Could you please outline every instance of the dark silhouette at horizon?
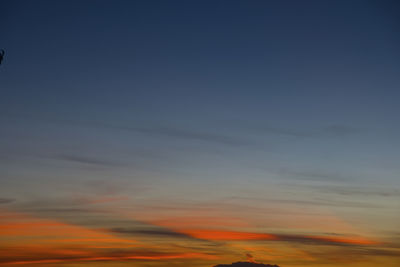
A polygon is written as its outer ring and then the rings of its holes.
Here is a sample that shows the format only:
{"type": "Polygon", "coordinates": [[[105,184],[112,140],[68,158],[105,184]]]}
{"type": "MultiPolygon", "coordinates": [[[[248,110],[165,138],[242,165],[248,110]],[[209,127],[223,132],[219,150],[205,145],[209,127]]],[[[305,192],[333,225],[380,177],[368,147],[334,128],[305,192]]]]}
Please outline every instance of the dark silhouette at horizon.
{"type": "Polygon", "coordinates": [[[279,267],[278,265],[274,265],[258,263],[248,262],[234,262],[236,263],[228,264],[219,264],[212,267],[279,267]]]}

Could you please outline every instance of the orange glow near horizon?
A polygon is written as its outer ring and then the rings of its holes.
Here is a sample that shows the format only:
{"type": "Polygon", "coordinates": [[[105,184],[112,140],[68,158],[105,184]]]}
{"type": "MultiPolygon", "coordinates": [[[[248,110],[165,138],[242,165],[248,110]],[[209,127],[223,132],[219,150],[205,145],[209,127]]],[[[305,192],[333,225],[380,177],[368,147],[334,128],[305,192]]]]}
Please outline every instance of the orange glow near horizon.
{"type": "Polygon", "coordinates": [[[116,243],[120,245],[124,244],[127,247],[136,246],[137,241],[124,239],[115,236],[106,231],[96,229],[92,229],[84,227],[47,219],[34,217],[30,215],[26,214],[11,212],[6,211],[2,213],[0,224],[0,236],[14,239],[23,238],[35,239],[35,242],[58,242],[59,239],[63,243],[68,242],[73,243],[77,241],[92,242],[94,243],[99,242],[116,243]]]}
{"type": "Polygon", "coordinates": [[[146,232],[149,236],[134,235],[135,229],[128,234],[113,232],[111,228],[89,228],[84,226],[71,224],[58,220],[36,217],[29,214],[6,211],[2,212],[0,224],[0,245],[9,251],[8,255],[0,256],[0,264],[15,265],[38,265],[72,263],[84,263],[93,267],[99,262],[117,262],[134,261],[140,266],[139,262],[154,261],[166,263],[171,260],[180,260],[190,262],[205,262],[205,267],[213,266],[208,262],[217,263],[224,263],[220,260],[235,261],[232,255],[255,255],[255,260],[260,259],[270,261],[284,261],[288,258],[304,261],[317,261],[316,257],[308,250],[320,245],[347,247],[341,245],[369,247],[378,246],[380,242],[357,236],[346,236],[286,234],[264,233],[248,231],[240,231],[240,229],[250,229],[249,225],[242,221],[238,220],[233,223],[236,227],[229,223],[223,226],[223,219],[218,217],[192,218],[180,221],[169,219],[162,219],[156,221],[158,225],[154,223],[143,224],[156,230],[146,232]],[[189,228],[194,225],[204,226],[200,228],[189,228]],[[204,242],[212,242],[212,249],[204,242]],[[238,228],[237,223],[244,226],[238,228]],[[152,243],[154,240],[163,242],[152,243]],[[114,251],[121,251],[115,255],[114,251]],[[183,224],[188,221],[188,225],[183,224]]]}
{"type": "Polygon", "coordinates": [[[181,232],[195,238],[210,240],[274,240],[279,239],[275,236],[270,234],[254,233],[242,232],[232,231],[210,230],[199,229],[197,230],[182,230],[181,232]]]}
{"type": "Polygon", "coordinates": [[[101,257],[102,256],[96,257],[72,258],[73,259],[55,259],[37,260],[17,261],[11,262],[7,262],[8,265],[18,265],[48,263],[56,263],[73,262],[104,261],[115,261],[138,260],[153,260],[157,261],[162,260],[185,259],[196,259],[215,260],[219,258],[213,255],[209,255],[200,253],[180,253],[182,254],[158,255],[149,256],[143,255],[129,256],[101,257]]]}
{"type": "Polygon", "coordinates": [[[4,250],[6,248],[9,254],[0,256],[0,264],[15,265],[45,264],[71,262],[121,261],[136,260],[147,260],[154,261],[180,259],[214,260],[219,258],[217,256],[210,254],[189,251],[182,249],[179,251],[167,251],[168,247],[158,246],[143,243],[136,240],[117,237],[113,233],[106,230],[86,228],[82,226],[74,225],[54,220],[36,217],[27,214],[7,211],[3,211],[0,217],[0,244],[4,250]],[[121,250],[122,255],[111,255],[116,250],[121,250]]]}
{"type": "Polygon", "coordinates": [[[301,240],[320,241],[334,243],[350,244],[361,245],[376,245],[381,243],[374,241],[363,238],[358,237],[350,238],[345,238],[326,236],[304,236],[300,235],[290,236],[281,235],[264,233],[257,233],[245,232],[231,231],[213,230],[195,229],[190,230],[181,230],[180,232],[196,238],[210,240],[259,240],[282,241],[286,241],[290,240],[295,241],[296,239],[301,240]]]}

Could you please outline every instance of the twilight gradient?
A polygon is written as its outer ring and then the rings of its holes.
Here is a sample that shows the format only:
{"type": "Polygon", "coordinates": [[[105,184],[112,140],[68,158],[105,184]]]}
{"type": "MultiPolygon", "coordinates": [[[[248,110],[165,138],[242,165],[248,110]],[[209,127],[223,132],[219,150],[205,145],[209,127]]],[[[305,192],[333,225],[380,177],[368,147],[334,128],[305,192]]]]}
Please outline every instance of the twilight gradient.
{"type": "Polygon", "coordinates": [[[221,1],[88,1],[26,1],[1,1],[0,32],[0,48],[6,51],[0,70],[0,247],[0,266],[177,266],[206,267],[246,260],[291,267],[298,266],[394,267],[400,265],[400,142],[400,104],[400,6],[397,1],[383,0],[319,1],[315,0],[295,1],[221,1]]]}

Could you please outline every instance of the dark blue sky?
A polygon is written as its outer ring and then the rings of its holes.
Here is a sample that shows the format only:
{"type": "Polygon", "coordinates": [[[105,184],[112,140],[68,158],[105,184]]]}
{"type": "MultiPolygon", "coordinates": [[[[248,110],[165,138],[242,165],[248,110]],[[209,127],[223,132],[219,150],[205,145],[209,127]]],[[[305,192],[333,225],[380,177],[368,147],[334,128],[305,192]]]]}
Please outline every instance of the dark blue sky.
{"type": "Polygon", "coordinates": [[[1,46],[7,52],[0,72],[2,140],[2,165],[6,167],[8,176],[17,177],[22,184],[30,179],[20,170],[32,168],[34,175],[68,183],[72,180],[124,178],[134,185],[142,183],[141,175],[164,181],[195,181],[209,187],[209,181],[240,183],[248,179],[261,183],[285,183],[289,180],[357,184],[364,180],[373,183],[395,184],[400,170],[397,165],[400,155],[397,149],[400,130],[398,121],[400,73],[399,5],[394,1],[2,1],[1,46]],[[93,165],[108,169],[92,170],[93,165]],[[79,163],[85,167],[74,168],[79,163]]]}
{"type": "Polygon", "coordinates": [[[142,119],[176,116],[183,112],[185,116],[207,114],[217,118],[228,115],[233,117],[277,120],[314,115],[316,110],[321,118],[338,120],[344,115],[353,121],[364,120],[364,115],[381,117],[392,116],[396,113],[399,61],[398,7],[394,1],[225,1],[120,1],[114,3],[108,1],[7,1],[3,4],[2,45],[8,52],[2,72],[2,86],[5,90],[2,107],[10,112],[47,113],[50,109],[55,116],[60,112],[72,113],[103,112],[107,114],[137,112],[142,119]],[[332,112],[339,116],[332,118],[332,112]]]}

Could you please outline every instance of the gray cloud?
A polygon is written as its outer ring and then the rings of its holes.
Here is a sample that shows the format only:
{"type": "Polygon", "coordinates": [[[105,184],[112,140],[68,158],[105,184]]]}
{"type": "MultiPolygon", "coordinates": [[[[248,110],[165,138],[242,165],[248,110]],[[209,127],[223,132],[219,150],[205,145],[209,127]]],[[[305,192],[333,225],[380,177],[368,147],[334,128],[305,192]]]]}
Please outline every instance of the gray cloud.
{"type": "Polygon", "coordinates": [[[172,231],[173,230],[163,229],[148,229],[144,230],[142,229],[122,228],[110,228],[112,229],[107,229],[112,232],[117,233],[132,235],[136,235],[155,236],[165,237],[180,238],[185,238],[194,239],[194,238],[185,234],[172,231]]]}
{"type": "Polygon", "coordinates": [[[73,155],[67,154],[61,154],[53,156],[58,159],[72,162],[77,163],[90,165],[109,166],[114,166],[121,165],[118,163],[113,161],[100,159],[99,158],[84,156],[73,155]]]}
{"type": "Polygon", "coordinates": [[[202,141],[218,143],[228,145],[242,145],[246,144],[246,142],[224,135],[210,133],[198,131],[192,131],[178,128],[168,127],[118,127],[118,129],[129,130],[144,134],[155,135],[170,137],[180,139],[184,139],[202,141]]]}
{"type": "Polygon", "coordinates": [[[59,213],[66,214],[70,213],[74,214],[79,213],[106,213],[106,211],[103,211],[98,209],[94,210],[95,209],[77,208],[40,208],[36,209],[30,209],[26,210],[27,212],[32,211],[42,214],[41,213],[55,214],[59,213]]]}
{"type": "Polygon", "coordinates": [[[82,127],[87,127],[125,131],[133,132],[143,134],[154,136],[161,136],[178,139],[194,140],[208,142],[217,143],[225,145],[238,146],[251,144],[251,142],[223,134],[212,133],[207,131],[195,130],[189,130],[184,127],[156,124],[148,124],[144,125],[138,123],[134,126],[122,125],[100,122],[102,121],[89,121],[43,117],[33,117],[29,114],[10,114],[9,116],[19,119],[26,120],[35,120],[47,123],[57,123],[74,125],[82,127]]]}
{"type": "Polygon", "coordinates": [[[104,128],[112,129],[116,130],[129,131],[138,133],[143,134],[155,136],[162,136],[171,138],[193,140],[209,142],[218,143],[226,145],[243,145],[247,142],[225,135],[207,132],[191,130],[186,129],[181,127],[165,126],[155,125],[157,126],[136,126],[116,125],[98,122],[69,122],[79,125],[84,126],[104,128]]]}
{"type": "Polygon", "coordinates": [[[352,177],[342,175],[337,173],[333,173],[318,171],[311,170],[307,171],[296,171],[288,169],[280,168],[282,169],[277,170],[277,173],[284,176],[291,178],[295,178],[303,180],[312,180],[310,181],[319,180],[324,180],[343,181],[347,181],[353,179],[352,177]]]}
{"type": "MultiPolygon", "coordinates": [[[[382,206],[374,204],[367,202],[345,201],[341,200],[331,199],[315,198],[307,200],[297,199],[291,199],[269,198],[247,197],[231,197],[226,199],[229,201],[241,201],[241,202],[245,201],[271,203],[281,203],[285,204],[286,203],[290,204],[303,205],[329,206],[335,207],[368,208],[382,208],[382,206]]],[[[302,212],[298,214],[310,214],[306,213],[302,212]]],[[[315,215],[317,214],[312,214],[315,215]]]]}
{"type": "Polygon", "coordinates": [[[15,199],[9,198],[0,198],[0,204],[8,204],[16,201],[15,199]]]}
{"type": "Polygon", "coordinates": [[[356,195],[365,196],[372,196],[387,197],[400,196],[400,189],[398,188],[374,188],[374,189],[363,187],[358,187],[330,186],[314,186],[313,187],[322,192],[336,194],[346,196],[358,196],[356,195]]]}
{"type": "Polygon", "coordinates": [[[359,255],[372,256],[383,256],[396,257],[400,259],[400,252],[398,248],[396,249],[388,249],[370,248],[360,248],[358,249],[358,253],[359,255]]]}
{"type": "Polygon", "coordinates": [[[360,133],[364,130],[361,129],[345,125],[330,125],[320,130],[319,133],[322,136],[344,136],[356,134],[360,133]]]}
{"type": "Polygon", "coordinates": [[[262,125],[254,127],[246,126],[250,129],[252,129],[262,133],[292,137],[307,138],[312,138],[335,137],[339,137],[352,135],[361,133],[364,131],[361,129],[345,125],[337,124],[333,124],[318,129],[312,130],[314,129],[303,130],[292,128],[277,127],[266,125],[262,125]]]}
{"type": "Polygon", "coordinates": [[[382,208],[382,206],[372,204],[368,203],[359,202],[351,201],[341,201],[329,199],[324,199],[304,200],[292,200],[280,199],[277,199],[273,200],[268,200],[271,201],[282,203],[290,203],[299,204],[312,205],[325,206],[342,207],[363,208],[382,208]]]}
{"type": "Polygon", "coordinates": [[[371,245],[369,244],[365,244],[364,245],[362,241],[359,242],[355,240],[353,241],[350,239],[343,238],[335,236],[335,238],[333,238],[325,236],[313,236],[297,235],[277,234],[276,237],[277,237],[279,241],[293,242],[297,243],[308,244],[325,245],[332,246],[332,245],[337,246],[357,246],[371,245]]]}
{"type": "Polygon", "coordinates": [[[310,135],[310,133],[297,130],[293,129],[283,128],[268,126],[260,126],[255,128],[258,131],[269,134],[276,135],[280,135],[294,137],[309,137],[310,135]]]}

